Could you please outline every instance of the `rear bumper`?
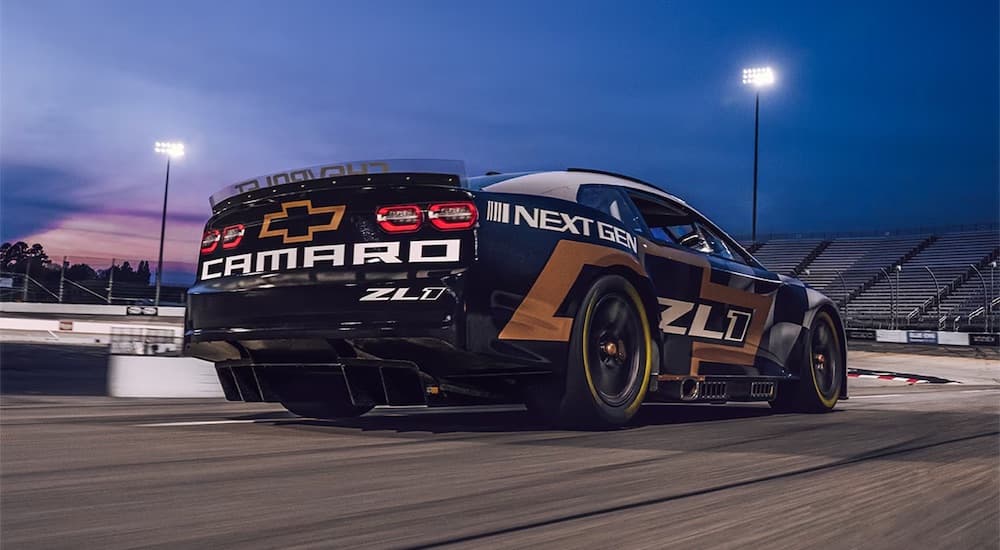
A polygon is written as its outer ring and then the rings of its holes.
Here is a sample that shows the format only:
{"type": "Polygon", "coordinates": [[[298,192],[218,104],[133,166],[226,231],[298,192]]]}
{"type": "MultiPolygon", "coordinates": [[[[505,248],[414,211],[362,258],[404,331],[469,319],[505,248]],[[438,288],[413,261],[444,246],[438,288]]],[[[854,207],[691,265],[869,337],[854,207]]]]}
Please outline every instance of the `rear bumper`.
{"type": "Polygon", "coordinates": [[[198,356],[202,344],[264,340],[347,339],[397,337],[438,339],[456,347],[462,346],[463,296],[464,279],[461,273],[434,278],[364,281],[335,284],[325,283],[276,286],[265,278],[248,285],[244,280],[239,288],[205,284],[198,285],[189,290],[185,328],[185,343],[191,355],[198,356]]]}
{"type": "Polygon", "coordinates": [[[562,342],[499,342],[499,322],[512,310],[494,289],[498,281],[487,280],[471,266],[443,272],[411,271],[396,273],[393,278],[355,277],[350,280],[309,282],[316,274],[295,274],[303,280],[275,282],[280,277],[260,277],[256,275],[198,284],[189,290],[184,340],[184,354],[215,363],[220,368],[270,368],[274,364],[295,365],[305,368],[333,368],[343,361],[357,359],[412,362],[420,372],[441,383],[480,387],[491,386],[490,393],[503,393],[507,388],[493,385],[489,380],[534,377],[560,370],[565,353],[562,342]]]}

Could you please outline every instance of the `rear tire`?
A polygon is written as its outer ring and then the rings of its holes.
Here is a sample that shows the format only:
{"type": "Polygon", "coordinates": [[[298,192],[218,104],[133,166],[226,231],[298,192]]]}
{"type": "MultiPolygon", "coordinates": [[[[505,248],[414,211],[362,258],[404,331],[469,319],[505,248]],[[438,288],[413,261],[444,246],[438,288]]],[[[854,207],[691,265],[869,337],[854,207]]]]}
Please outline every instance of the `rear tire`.
{"type": "Polygon", "coordinates": [[[351,404],[339,403],[317,402],[282,402],[282,404],[289,412],[302,417],[330,420],[340,418],[351,418],[360,416],[371,410],[373,406],[356,406],[351,404]]]}
{"type": "Polygon", "coordinates": [[[770,402],[772,408],[780,412],[822,413],[831,411],[838,401],[844,378],[843,374],[845,369],[843,349],[835,323],[828,312],[820,310],[808,332],[802,355],[799,360],[799,380],[779,384],[777,398],[770,402]]]}
{"type": "Polygon", "coordinates": [[[635,288],[623,277],[613,275],[600,278],[588,291],[575,318],[570,340],[565,375],[528,388],[525,399],[528,409],[549,423],[562,427],[605,429],[624,425],[636,414],[646,394],[652,369],[655,352],[648,319],[642,300],[635,288]]]}

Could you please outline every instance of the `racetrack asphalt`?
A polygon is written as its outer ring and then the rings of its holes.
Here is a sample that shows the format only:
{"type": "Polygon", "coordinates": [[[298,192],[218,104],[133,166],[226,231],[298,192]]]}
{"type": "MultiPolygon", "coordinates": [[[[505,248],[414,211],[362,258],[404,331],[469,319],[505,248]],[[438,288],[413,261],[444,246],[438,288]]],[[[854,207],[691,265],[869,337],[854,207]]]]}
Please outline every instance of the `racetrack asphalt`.
{"type": "MultiPolygon", "coordinates": [[[[606,432],[551,431],[537,425],[520,408],[406,410],[382,409],[358,419],[332,422],[296,418],[269,404],[233,404],[212,400],[123,399],[58,392],[11,391],[8,378],[0,406],[0,542],[3,548],[409,548],[426,547],[471,548],[998,548],[1000,540],[1000,385],[907,385],[855,388],[852,398],[827,415],[774,415],[766,405],[646,405],[629,428],[606,432]]],[[[8,354],[1,369],[13,368],[8,354]]]]}

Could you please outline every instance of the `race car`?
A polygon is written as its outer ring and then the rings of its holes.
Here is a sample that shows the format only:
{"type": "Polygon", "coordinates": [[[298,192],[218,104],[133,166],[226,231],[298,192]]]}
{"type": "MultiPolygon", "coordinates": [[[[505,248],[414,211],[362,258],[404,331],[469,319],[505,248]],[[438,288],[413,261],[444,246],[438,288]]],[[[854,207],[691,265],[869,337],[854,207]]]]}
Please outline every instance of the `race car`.
{"type": "Polygon", "coordinates": [[[624,426],[646,401],[705,403],[763,401],[782,411],[825,412],[847,397],[845,333],[835,303],[799,280],[769,271],[737,242],[684,201],[639,179],[596,170],[580,169],[466,176],[461,161],[376,160],[329,164],[263,176],[228,186],[211,197],[213,214],[205,226],[196,283],[188,292],[183,346],[188,355],[213,362],[228,401],[277,402],[296,415],[325,419],[358,416],[379,405],[451,405],[521,402],[551,425],[596,428],[624,426]]]}

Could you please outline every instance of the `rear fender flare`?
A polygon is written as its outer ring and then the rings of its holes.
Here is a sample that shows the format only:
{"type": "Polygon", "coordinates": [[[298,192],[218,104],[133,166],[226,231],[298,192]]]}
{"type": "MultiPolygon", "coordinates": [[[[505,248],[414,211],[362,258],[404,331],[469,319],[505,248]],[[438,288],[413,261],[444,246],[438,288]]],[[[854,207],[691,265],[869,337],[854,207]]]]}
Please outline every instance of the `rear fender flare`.
{"type": "Polygon", "coordinates": [[[571,291],[561,308],[565,311],[578,311],[587,292],[596,281],[602,277],[610,275],[617,275],[626,279],[637,291],[642,301],[649,323],[654,354],[652,374],[655,378],[659,373],[661,352],[663,340],[661,332],[657,329],[660,316],[660,312],[654,289],[648,278],[637,273],[632,269],[624,265],[612,265],[606,267],[583,270],[572,287],[571,291]]]}

